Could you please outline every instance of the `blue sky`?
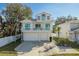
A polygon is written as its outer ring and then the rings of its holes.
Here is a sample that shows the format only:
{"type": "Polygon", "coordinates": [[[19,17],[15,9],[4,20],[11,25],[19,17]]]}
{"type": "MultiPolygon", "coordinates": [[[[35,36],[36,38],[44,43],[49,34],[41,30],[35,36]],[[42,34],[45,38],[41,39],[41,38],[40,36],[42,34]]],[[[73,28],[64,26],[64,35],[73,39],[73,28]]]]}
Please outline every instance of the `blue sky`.
{"type": "MultiPolygon", "coordinates": [[[[32,9],[33,15],[33,19],[34,17],[37,13],[38,13],[42,11],[46,11],[52,14],[52,16],[54,19],[60,16],[69,16],[67,15],[75,16],[79,18],[79,4],[75,3],[69,3],[71,4],[65,3],[29,3],[31,4],[27,3],[29,4],[24,4],[27,5],[32,9]]],[[[7,4],[0,4],[0,10],[1,10],[5,9],[6,5],[7,4]]]]}

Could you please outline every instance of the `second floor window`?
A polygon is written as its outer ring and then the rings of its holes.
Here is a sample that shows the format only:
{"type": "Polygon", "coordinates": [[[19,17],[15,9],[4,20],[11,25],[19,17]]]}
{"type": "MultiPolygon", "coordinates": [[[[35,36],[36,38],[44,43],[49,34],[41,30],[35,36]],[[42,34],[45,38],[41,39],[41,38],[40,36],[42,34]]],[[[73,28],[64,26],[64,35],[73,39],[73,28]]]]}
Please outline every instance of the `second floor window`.
{"type": "Polygon", "coordinates": [[[44,14],[42,14],[42,20],[45,20],[46,19],[46,15],[44,14]]]}
{"type": "Polygon", "coordinates": [[[25,30],[30,30],[30,25],[31,24],[27,23],[25,25],[25,30]]]}

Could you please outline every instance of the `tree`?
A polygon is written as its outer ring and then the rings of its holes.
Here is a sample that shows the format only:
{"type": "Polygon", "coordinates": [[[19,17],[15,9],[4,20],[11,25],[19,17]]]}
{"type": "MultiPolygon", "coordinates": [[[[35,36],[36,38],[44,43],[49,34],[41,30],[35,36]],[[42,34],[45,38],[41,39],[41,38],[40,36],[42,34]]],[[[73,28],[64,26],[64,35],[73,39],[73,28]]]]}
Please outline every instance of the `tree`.
{"type": "Polygon", "coordinates": [[[73,17],[70,15],[66,16],[68,17],[65,16],[57,17],[55,24],[57,25],[67,22],[65,21],[77,20],[79,19],[77,17],[73,17]]]}
{"type": "Polygon", "coordinates": [[[20,29],[21,29],[20,22],[22,20],[26,19],[27,17],[27,19],[31,18],[32,14],[32,11],[30,7],[26,6],[22,5],[24,4],[16,3],[11,3],[6,5],[8,6],[5,8],[6,9],[2,11],[2,13],[5,17],[7,21],[6,24],[7,26],[3,28],[8,28],[4,31],[7,31],[8,34],[8,30],[10,35],[14,35],[15,34],[19,32],[17,31],[21,32],[20,29]],[[19,29],[18,31],[16,30],[19,29]]]}
{"type": "Polygon", "coordinates": [[[3,20],[1,16],[0,17],[0,23],[2,23],[2,19],[3,20]]]}
{"type": "Polygon", "coordinates": [[[65,16],[60,16],[62,17],[57,17],[55,24],[57,25],[65,22],[66,18],[65,16]]]}
{"type": "Polygon", "coordinates": [[[53,33],[56,33],[56,29],[57,25],[53,25],[53,33]]]}
{"type": "Polygon", "coordinates": [[[56,31],[58,34],[58,38],[60,35],[60,30],[61,28],[60,27],[56,27],[56,31]]]}
{"type": "Polygon", "coordinates": [[[0,37],[1,37],[5,36],[2,34],[4,33],[3,28],[3,23],[4,25],[2,16],[0,16],[0,37]]]}
{"type": "Polygon", "coordinates": [[[9,3],[11,4],[7,4],[7,6],[5,10],[4,9],[2,13],[6,16],[7,21],[8,20],[12,20],[10,21],[15,20],[25,20],[23,19],[31,17],[32,13],[32,11],[30,7],[26,6],[22,5],[24,4],[16,3],[9,3]]]}

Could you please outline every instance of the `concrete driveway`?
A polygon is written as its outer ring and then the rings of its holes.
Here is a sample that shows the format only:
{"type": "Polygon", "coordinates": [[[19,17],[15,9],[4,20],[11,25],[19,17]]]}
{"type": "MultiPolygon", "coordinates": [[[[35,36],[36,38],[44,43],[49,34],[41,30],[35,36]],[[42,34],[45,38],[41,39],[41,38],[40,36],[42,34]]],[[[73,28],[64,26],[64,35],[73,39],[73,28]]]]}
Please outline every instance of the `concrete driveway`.
{"type": "Polygon", "coordinates": [[[40,47],[41,46],[45,43],[49,43],[46,41],[40,41],[42,42],[36,41],[27,41],[23,42],[18,46],[14,49],[18,52],[28,52],[32,50],[32,48],[36,47],[40,47]]]}

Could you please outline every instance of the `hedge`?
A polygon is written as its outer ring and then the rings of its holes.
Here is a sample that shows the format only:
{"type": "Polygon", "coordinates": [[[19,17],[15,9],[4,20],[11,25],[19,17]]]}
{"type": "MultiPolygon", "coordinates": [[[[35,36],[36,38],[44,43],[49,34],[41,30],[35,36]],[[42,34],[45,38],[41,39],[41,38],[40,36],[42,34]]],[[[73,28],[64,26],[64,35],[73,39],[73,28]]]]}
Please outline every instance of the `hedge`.
{"type": "Polygon", "coordinates": [[[75,41],[74,42],[69,40],[68,38],[65,38],[53,37],[53,40],[55,40],[57,45],[60,46],[70,46],[74,48],[79,48],[79,44],[75,41]]]}

